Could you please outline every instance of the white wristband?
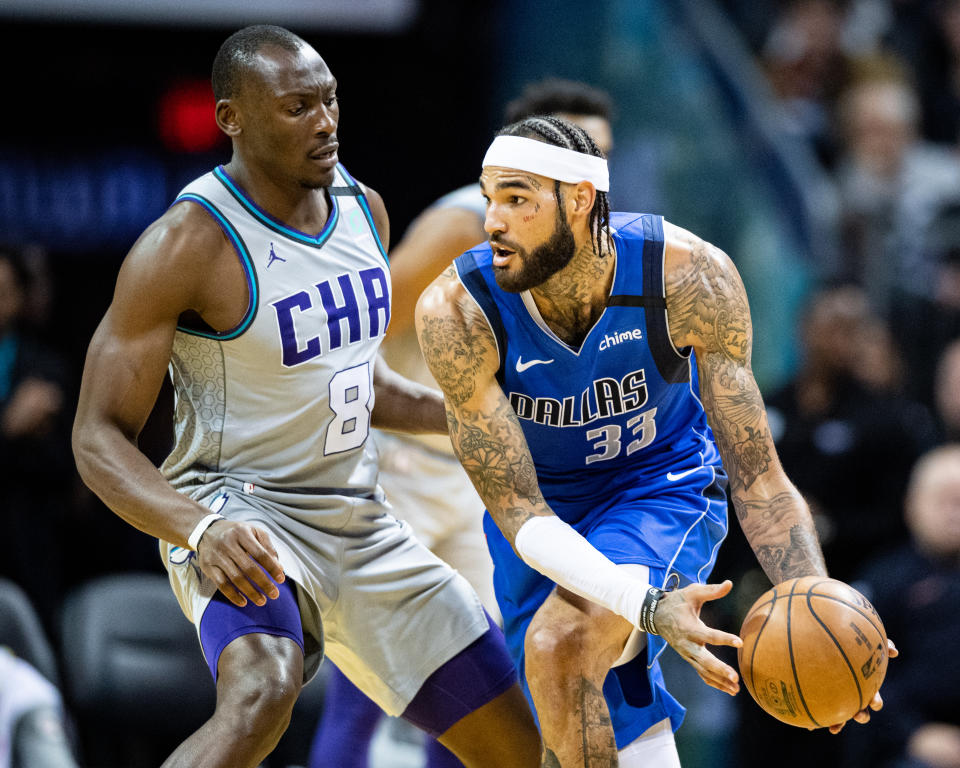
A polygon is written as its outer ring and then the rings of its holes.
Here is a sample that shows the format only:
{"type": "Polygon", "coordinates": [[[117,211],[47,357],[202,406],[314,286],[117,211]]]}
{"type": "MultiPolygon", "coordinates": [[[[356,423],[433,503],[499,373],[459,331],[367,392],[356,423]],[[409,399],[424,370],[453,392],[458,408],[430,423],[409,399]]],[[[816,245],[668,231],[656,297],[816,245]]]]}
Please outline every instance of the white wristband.
{"type": "Polygon", "coordinates": [[[204,533],[212,524],[218,520],[225,519],[224,516],[217,513],[211,513],[200,520],[188,537],[188,544],[190,549],[196,551],[199,543],[204,533]]]}
{"type": "Polygon", "coordinates": [[[651,585],[637,578],[611,561],[569,525],[554,515],[533,517],[524,523],[517,533],[514,544],[516,551],[527,564],[568,590],[624,617],[632,624],[639,627],[644,599],[651,585]]]}

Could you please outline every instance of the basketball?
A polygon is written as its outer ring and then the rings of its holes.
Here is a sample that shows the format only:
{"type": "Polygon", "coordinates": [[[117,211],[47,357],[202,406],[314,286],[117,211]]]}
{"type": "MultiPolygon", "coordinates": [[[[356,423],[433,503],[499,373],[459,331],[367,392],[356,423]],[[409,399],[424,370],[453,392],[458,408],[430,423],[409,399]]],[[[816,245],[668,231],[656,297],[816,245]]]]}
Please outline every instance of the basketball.
{"type": "Polygon", "coordinates": [[[737,653],[742,680],[751,696],[766,712],[784,723],[805,728],[827,727],[842,723],[867,706],[884,679],[888,662],[886,633],[879,616],[867,599],[846,583],[821,576],[808,576],[785,581],[766,592],[755,602],[745,617],[740,634],[743,644],[737,653]]]}

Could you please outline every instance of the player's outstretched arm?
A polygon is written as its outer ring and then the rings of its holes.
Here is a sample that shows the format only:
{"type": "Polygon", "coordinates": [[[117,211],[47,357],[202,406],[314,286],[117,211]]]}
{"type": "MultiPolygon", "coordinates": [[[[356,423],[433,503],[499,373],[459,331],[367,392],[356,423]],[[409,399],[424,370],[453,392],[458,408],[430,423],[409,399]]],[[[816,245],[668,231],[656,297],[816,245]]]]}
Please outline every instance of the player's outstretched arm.
{"type": "MultiPolygon", "coordinates": [[[[121,268],[112,302],[88,348],[73,431],[74,456],[82,479],[116,514],[140,530],[187,548],[190,534],[211,511],[174,490],[137,446],[137,438],[153,406],[169,360],[178,318],[187,309],[203,310],[204,298],[198,287],[209,283],[198,271],[211,252],[223,246],[222,236],[208,215],[185,203],[170,210],[137,241],[121,268]]],[[[245,524],[221,521],[207,529],[198,548],[200,566],[236,604],[244,604],[247,598],[265,602],[251,582],[272,598],[278,592],[255,563],[259,562],[278,582],[284,575],[266,533],[245,524]]]]}
{"type": "MultiPolygon", "coordinates": [[[[693,346],[697,359],[702,402],[730,478],[732,496],[738,520],[766,575],[775,584],[794,577],[826,574],[826,567],[813,521],[805,501],[787,477],[777,456],[760,393],[751,369],[752,329],[746,293],[736,268],[725,253],[684,230],[668,224],[665,263],[666,301],[671,338],[677,347],[693,346]]],[[[852,718],[862,723],[870,720],[870,710],[879,710],[884,704],[878,691],[867,707],[852,718]]],[[[891,640],[888,649],[892,658],[898,654],[891,640]]],[[[832,725],[831,732],[838,733],[844,724],[832,725]]]]}
{"type": "Polygon", "coordinates": [[[698,365],[701,398],[730,480],[731,494],[739,523],[768,578],[775,584],[794,577],[826,574],[826,567],[808,506],[783,470],[776,453],[761,396],[751,368],[752,328],[746,294],[738,272],[726,253],[682,229],[667,224],[665,275],[667,311],[671,338],[677,347],[693,347],[698,365]]]}
{"type": "Polygon", "coordinates": [[[442,394],[435,389],[410,380],[392,370],[383,358],[378,357],[375,362],[373,381],[376,395],[372,418],[372,425],[381,429],[410,433],[447,433],[447,422],[442,394]]]}

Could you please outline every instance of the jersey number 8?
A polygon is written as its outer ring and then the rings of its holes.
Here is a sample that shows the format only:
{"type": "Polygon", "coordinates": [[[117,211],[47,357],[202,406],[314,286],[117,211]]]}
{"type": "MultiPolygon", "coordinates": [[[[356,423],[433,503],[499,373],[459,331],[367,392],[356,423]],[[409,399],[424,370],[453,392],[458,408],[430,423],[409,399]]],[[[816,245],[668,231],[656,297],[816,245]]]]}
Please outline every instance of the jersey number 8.
{"type": "Polygon", "coordinates": [[[337,372],[329,381],[329,407],[334,414],[334,419],[328,424],[324,445],[324,455],[335,454],[354,449],[362,445],[369,434],[371,414],[371,404],[373,389],[369,362],[337,372]]]}

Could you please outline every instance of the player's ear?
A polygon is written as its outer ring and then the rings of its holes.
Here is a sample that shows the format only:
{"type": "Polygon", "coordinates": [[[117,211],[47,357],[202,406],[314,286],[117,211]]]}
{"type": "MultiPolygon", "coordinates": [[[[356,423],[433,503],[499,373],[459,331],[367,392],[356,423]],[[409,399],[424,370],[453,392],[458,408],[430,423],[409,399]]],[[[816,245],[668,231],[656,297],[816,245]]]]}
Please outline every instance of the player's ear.
{"type": "Polygon", "coordinates": [[[584,181],[576,184],[571,197],[571,201],[573,204],[573,212],[582,215],[589,215],[593,208],[596,197],[596,190],[592,183],[584,181]]]}
{"type": "Polygon", "coordinates": [[[230,99],[221,99],[216,103],[215,112],[216,121],[219,127],[227,136],[234,137],[238,135],[242,132],[237,111],[230,99]]]}

